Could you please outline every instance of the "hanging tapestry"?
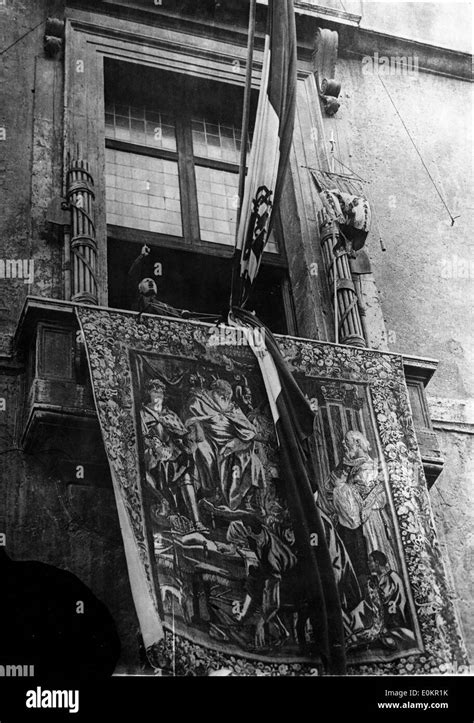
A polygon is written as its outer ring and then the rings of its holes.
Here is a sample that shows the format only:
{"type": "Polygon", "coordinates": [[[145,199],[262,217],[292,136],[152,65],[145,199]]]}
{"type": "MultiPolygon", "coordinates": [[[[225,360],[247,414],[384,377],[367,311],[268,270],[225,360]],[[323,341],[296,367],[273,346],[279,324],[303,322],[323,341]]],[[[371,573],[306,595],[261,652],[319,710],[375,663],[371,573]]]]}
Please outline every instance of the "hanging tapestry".
{"type": "Polygon", "coordinates": [[[300,540],[304,531],[311,545],[327,546],[341,605],[348,672],[385,674],[438,672],[443,664],[466,661],[448,590],[410,411],[401,356],[288,337],[277,337],[283,357],[316,416],[310,441],[313,497],[324,540],[311,530],[295,530],[269,405],[257,360],[248,343],[247,330],[230,327],[213,328],[200,323],[77,306],[77,312],[86,345],[97,410],[112,475],[132,591],[145,645],[153,656],[154,664],[170,675],[205,675],[224,667],[239,675],[307,675],[322,672],[321,646],[306,591],[300,540]]]}

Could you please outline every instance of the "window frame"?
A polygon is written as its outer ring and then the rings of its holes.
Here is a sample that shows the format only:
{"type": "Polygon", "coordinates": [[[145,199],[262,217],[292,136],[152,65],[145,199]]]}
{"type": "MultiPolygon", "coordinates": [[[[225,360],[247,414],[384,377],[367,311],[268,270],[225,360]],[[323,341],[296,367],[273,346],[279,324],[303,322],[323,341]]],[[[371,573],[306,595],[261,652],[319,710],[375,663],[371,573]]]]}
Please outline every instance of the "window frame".
{"type": "MultiPolygon", "coordinates": [[[[180,245],[191,246],[193,250],[201,249],[203,253],[207,252],[216,255],[211,249],[217,247],[217,255],[226,255],[223,249],[231,249],[233,254],[233,244],[223,244],[202,239],[201,234],[197,184],[195,166],[233,173],[238,176],[240,168],[238,163],[200,156],[194,153],[192,130],[193,117],[186,102],[187,86],[191,77],[179,74],[176,85],[178,92],[173,105],[167,112],[173,115],[176,138],[176,151],[105,137],[105,148],[125,152],[177,162],[179,179],[182,229],[182,236],[176,236],[150,231],[145,233],[160,241],[171,243],[173,239],[180,245]]],[[[263,255],[263,262],[288,267],[281,236],[275,229],[278,251],[266,251],[263,255]]],[[[130,228],[108,225],[116,236],[119,227],[124,229],[123,240],[133,240],[129,235],[130,228]]],[[[226,85],[226,92],[231,92],[231,86],[226,85]]],[[[244,170],[247,174],[248,167],[244,170]]]]}
{"type": "MultiPolygon", "coordinates": [[[[234,254],[234,245],[205,241],[201,237],[195,165],[239,174],[239,164],[196,155],[193,148],[192,125],[193,118],[185,102],[186,86],[189,81],[189,76],[180,75],[177,104],[171,109],[175,126],[176,140],[176,151],[105,137],[105,148],[173,161],[178,163],[180,191],[182,227],[182,236],[178,236],[107,224],[107,241],[131,242],[141,245],[146,244],[157,249],[164,248],[183,250],[230,259],[234,254]]],[[[287,272],[281,283],[282,300],[289,335],[297,334],[294,305],[288,273],[288,267],[280,218],[277,211],[274,227],[279,252],[263,252],[262,264],[282,268],[287,272]]]]}
{"type": "MultiPolygon", "coordinates": [[[[68,6],[65,25],[64,140],[64,186],[70,160],[78,155],[89,162],[95,186],[95,223],[98,242],[97,257],[97,283],[99,304],[108,306],[108,258],[109,240],[130,241],[142,245],[180,249],[210,255],[233,256],[233,246],[197,240],[192,246],[177,237],[136,230],[107,224],[105,209],[106,199],[105,158],[105,89],[104,68],[106,60],[127,62],[183,76],[222,83],[231,89],[244,86],[247,50],[245,39],[239,29],[228,29],[210,46],[206,33],[195,32],[194,25],[183,38],[182,30],[162,23],[144,24],[139,15],[133,20],[108,11],[104,13],[96,8],[83,8],[68,6]]],[[[289,335],[299,334],[293,300],[292,273],[282,231],[285,224],[277,212],[275,219],[275,228],[279,245],[279,253],[264,252],[262,260],[265,265],[278,266],[285,269],[286,274],[282,289],[289,335]]],[[[258,91],[261,83],[263,64],[263,37],[256,37],[254,53],[252,80],[252,91],[258,91]]],[[[311,76],[312,70],[309,61],[303,75],[311,76]]],[[[213,159],[206,159],[210,167],[213,159]]]]}

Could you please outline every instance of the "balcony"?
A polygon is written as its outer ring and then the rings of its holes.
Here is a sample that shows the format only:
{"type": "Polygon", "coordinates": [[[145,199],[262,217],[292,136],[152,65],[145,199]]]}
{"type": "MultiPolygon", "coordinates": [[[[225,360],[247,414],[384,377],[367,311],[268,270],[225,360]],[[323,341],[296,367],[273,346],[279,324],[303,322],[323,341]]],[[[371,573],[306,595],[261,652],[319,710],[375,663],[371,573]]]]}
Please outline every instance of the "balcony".
{"type": "MultiPolygon", "coordinates": [[[[81,340],[73,303],[29,297],[22,312],[14,340],[17,352],[26,369],[20,428],[20,443],[25,452],[33,454],[48,453],[56,458],[60,467],[62,479],[73,483],[78,481],[103,487],[111,484],[109,471],[91,389],[84,345],[81,340]],[[76,476],[82,466],[82,476],[76,476]]],[[[416,433],[428,486],[432,486],[443,469],[443,460],[436,434],[432,427],[425,392],[425,388],[438,365],[435,360],[404,356],[405,374],[416,433]]]]}
{"type": "Polygon", "coordinates": [[[19,443],[27,454],[46,455],[65,481],[106,487],[111,484],[107,460],[103,446],[90,383],[84,346],[80,339],[79,329],[73,306],[68,303],[28,297],[19,322],[14,341],[14,347],[26,370],[20,420],[19,443]]]}

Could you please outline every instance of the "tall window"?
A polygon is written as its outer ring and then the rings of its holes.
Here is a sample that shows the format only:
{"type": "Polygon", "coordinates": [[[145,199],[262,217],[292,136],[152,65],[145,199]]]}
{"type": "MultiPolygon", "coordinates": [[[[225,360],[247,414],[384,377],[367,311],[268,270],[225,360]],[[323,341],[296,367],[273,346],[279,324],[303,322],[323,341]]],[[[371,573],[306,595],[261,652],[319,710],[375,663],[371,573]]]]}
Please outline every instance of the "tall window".
{"type": "MultiPolygon", "coordinates": [[[[109,280],[112,298],[119,307],[128,305],[114,285],[130,258],[131,243],[148,243],[157,257],[165,248],[224,257],[227,262],[216,266],[224,279],[213,279],[210,273],[218,261],[210,259],[203,269],[207,290],[196,294],[196,284],[187,284],[187,289],[195,288],[193,299],[181,300],[180,307],[220,311],[225,301],[225,289],[230,285],[231,266],[230,259],[235,241],[241,135],[241,121],[243,92],[241,88],[173,73],[158,72],[150,68],[106,59],[105,76],[106,198],[109,233],[109,269],[115,269],[109,280]],[[209,299],[209,287],[215,289],[215,301],[209,299]]],[[[283,321],[290,313],[288,284],[284,268],[286,263],[273,233],[266,248],[266,257],[275,268],[271,271],[272,304],[256,298],[254,307],[267,308],[267,318],[275,308],[274,331],[288,331],[288,324],[283,321]]],[[[186,278],[186,263],[191,263],[191,257],[179,253],[181,273],[186,278]]],[[[165,294],[167,270],[163,268],[162,290],[165,294]]],[[[174,259],[167,253],[168,272],[174,259]]],[[[255,114],[256,100],[254,96],[251,116],[255,114]]],[[[245,140],[250,151],[251,135],[245,140]]],[[[264,281],[261,277],[261,292],[264,293],[264,281]]]]}
{"type": "Polygon", "coordinates": [[[172,117],[145,107],[111,102],[106,104],[106,174],[108,223],[181,237],[183,233],[175,125],[172,117]],[[147,155],[154,149],[155,155],[147,155]],[[159,152],[165,150],[170,156],[159,152]]]}

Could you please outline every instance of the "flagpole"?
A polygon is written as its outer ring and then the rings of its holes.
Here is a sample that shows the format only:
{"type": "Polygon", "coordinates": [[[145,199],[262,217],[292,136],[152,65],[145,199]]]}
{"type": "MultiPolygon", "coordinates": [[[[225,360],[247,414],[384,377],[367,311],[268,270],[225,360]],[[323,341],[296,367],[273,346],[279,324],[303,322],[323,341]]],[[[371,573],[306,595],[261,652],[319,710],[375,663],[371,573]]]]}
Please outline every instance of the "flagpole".
{"type": "Polygon", "coordinates": [[[337,295],[338,287],[337,266],[337,262],[338,254],[334,252],[334,248],[336,245],[336,239],[334,231],[334,221],[333,223],[333,234],[332,238],[333,242],[333,285],[333,292],[334,314],[334,325],[335,343],[338,344],[339,342],[339,329],[338,306],[338,293],[337,295]]]}
{"type": "Polygon", "coordinates": [[[251,91],[254,44],[256,20],[256,0],[250,0],[247,53],[246,72],[244,93],[242,125],[239,176],[239,204],[237,212],[237,230],[240,220],[245,183],[247,152],[247,142],[249,127],[251,91]]]}
{"type": "MultiPolygon", "coordinates": [[[[236,219],[236,248],[239,229],[245,185],[247,154],[247,142],[249,127],[251,96],[252,70],[256,21],[256,0],[250,0],[249,11],[248,37],[246,63],[246,71],[244,92],[240,156],[238,197],[238,205],[236,219]]],[[[238,256],[237,249],[235,249],[232,275],[230,304],[232,304],[237,278],[238,271],[237,266],[238,256]]]]}
{"type": "MultiPolygon", "coordinates": [[[[334,315],[334,329],[335,343],[339,344],[339,334],[338,293],[337,295],[338,288],[338,284],[337,261],[338,255],[334,253],[334,249],[336,245],[336,239],[334,231],[334,220],[333,223],[333,237],[332,235],[333,242],[333,293],[334,315]]],[[[334,151],[336,143],[333,130],[331,130],[331,136],[329,142],[331,147],[330,150],[330,159],[329,161],[330,173],[334,174],[335,168],[334,159],[335,161],[334,151]]]]}

